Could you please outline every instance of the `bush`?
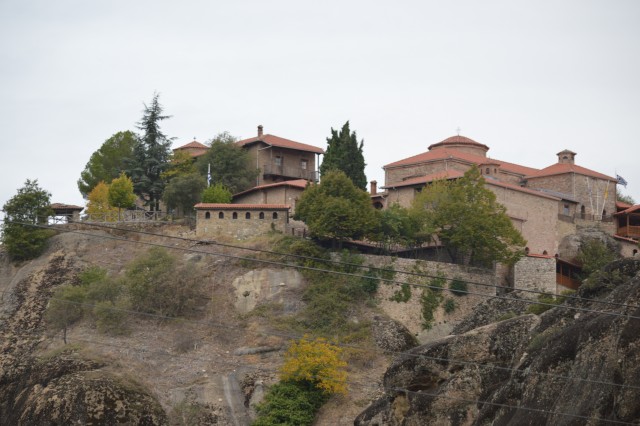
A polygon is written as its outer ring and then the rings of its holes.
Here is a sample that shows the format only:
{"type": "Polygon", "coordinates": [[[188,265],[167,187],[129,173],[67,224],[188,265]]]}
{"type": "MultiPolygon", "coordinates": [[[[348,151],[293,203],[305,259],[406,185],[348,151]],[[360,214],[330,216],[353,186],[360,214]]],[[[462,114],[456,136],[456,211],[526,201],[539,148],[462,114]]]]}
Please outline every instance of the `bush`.
{"type": "Polygon", "coordinates": [[[285,360],[281,370],[281,380],[288,381],[307,383],[327,394],[341,393],[346,395],[346,363],[342,359],[342,350],[321,338],[310,340],[305,337],[296,342],[292,342],[285,355],[285,360]]]}
{"type": "Polygon", "coordinates": [[[447,298],[444,302],[443,306],[444,310],[447,314],[453,313],[457,307],[455,302],[453,299],[449,298],[447,298]]]}
{"type": "Polygon", "coordinates": [[[467,283],[458,278],[454,278],[450,285],[449,284],[449,289],[454,295],[459,297],[462,296],[466,295],[468,292],[467,283]]]}
{"type": "Polygon", "coordinates": [[[123,303],[115,304],[109,301],[100,301],[94,306],[93,313],[95,318],[96,326],[99,332],[115,336],[120,335],[126,335],[130,332],[127,324],[128,314],[126,311],[127,306],[123,303]]]}
{"type": "Polygon", "coordinates": [[[607,264],[617,259],[617,255],[615,250],[599,239],[590,239],[582,242],[577,256],[577,260],[582,266],[582,278],[585,279],[595,272],[599,271],[607,264]]]}
{"type": "Polygon", "coordinates": [[[422,307],[422,327],[427,330],[432,328],[435,319],[434,314],[440,303],[442,299],[442,295],[440,291],[431,289],[425,288],[422,295],[421,299],[422,307]]]}
{"type": "Polygon", "coordinates": [[[63,339],[66,345],[66,335],[68,327],[82,318],[85,308],[86,290],[79,286],[64,285],[56,289],[50,300],[45,313],[45,319],[51,330],[58,331],[63,330],[63,339]]]}
{"type": "Polygon", "coordinates": [[[316,413],[328,398],[323,392],[313,387],[306,386],[300,383],[283,381],[272,386],[266,394],[263,402],[256,407],[258,417],[252,426],[271,426],[278,425],[299,426],[310,425],[313,423],[316,413]]]}
{"type": "Polygon", "coordinates": [[[531,304],[527,309],[527,313],[539,315],[555,306],[552,305],[557,305],[563,302],[565,298],[563,297],[554,298],[554,296],[550,294],[540,294],[537,299],[542,303],[536,304],[531,304]]]}
{"type": "Polygon", "coordinates": [[[139,311],[174,317],[184,315],[194,308],[201,298],[200,291],[200,278],[193,265],[185,266],[177,265],[176,259],[165,250],[161,248],[151,248],[147,254],[133,261],[128,267],[125,274],[125,283],[129,293],[132,308],[139,311]]]}
{"type": "Polygon", "coordinates": [[[405,303],[409,301],[411,297],[412,294],[410,285],[406,283],[402,283],[400,289],[396,290],[393,295],[390,299],[392,301],[398,302],[398,303],[402,302],[405,303]]]}

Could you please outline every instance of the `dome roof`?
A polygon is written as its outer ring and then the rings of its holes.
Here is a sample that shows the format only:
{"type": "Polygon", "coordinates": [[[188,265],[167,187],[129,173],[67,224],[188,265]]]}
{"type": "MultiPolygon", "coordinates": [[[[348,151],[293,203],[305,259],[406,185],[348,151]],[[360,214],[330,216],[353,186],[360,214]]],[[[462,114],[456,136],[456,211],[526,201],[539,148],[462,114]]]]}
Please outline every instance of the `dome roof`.
{"type": "Polygon", "coordinates": [[[434,148],[442,147],[446,147],[451,148],[455,146],[461,147],[465,146],[470,147],[480,148],[485,152],[489,150],[489,147],[483,144],[477,142],[469,138],[459,135],[455,135],[435,144],[430,145],[427,149],[431,150],[434,148]]]}

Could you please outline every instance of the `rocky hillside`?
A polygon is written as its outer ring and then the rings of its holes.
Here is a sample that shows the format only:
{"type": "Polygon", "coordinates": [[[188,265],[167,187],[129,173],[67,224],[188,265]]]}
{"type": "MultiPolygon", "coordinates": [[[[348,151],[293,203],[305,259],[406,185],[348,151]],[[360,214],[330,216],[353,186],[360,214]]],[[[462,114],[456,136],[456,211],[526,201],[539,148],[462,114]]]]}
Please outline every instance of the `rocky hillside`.
{"type": "Polygon", "coordinates": [[[413,349],[395,359],[384,375],[385,394],[357,417],[355,425],[485,425],[571,425],[640,424],[640,260],[629,259],[611,264],[599,278],[583,286],[578,294],[579,300],[571,300],[538,316],[530,314],[518,315],[523,309],[522,301],[508,302],[496,299],[477,307],[476,313],[455,331],[459,333],[413,349]],[[515,317],[497,322],[490,322],[498,310],[512,312],[515,317]]]}

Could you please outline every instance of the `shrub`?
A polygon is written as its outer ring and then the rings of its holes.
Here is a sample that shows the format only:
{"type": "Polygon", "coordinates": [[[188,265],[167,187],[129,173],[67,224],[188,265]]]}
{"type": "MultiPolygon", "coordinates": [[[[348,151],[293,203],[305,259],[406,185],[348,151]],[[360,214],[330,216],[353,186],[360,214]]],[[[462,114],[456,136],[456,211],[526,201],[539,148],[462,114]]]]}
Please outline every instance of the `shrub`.
{"type": "Polygon", "coordinates": [[[252,426],[269,426],[280,425],[299,426],[310,425],[313,423],[316,413],[328,398],[326,394],[316,388],[307,386],[297,382],[293,382],[283,381],[272,386],[266,394],[263,402],[256,407],[258,417],[252,426]]]}
{"type": "Polygon", "coordinates": [[[449,284],[449,289],[454,295],[459,297],[462,296],[466,295],[468,292],[467,283],[458,278],[454,278],[450,285],[449,284]]]}
{"type": "Polygon", "coordinates": [[[396,290],[393,296],[389,298],[392,301],[398,302],[398,303],[402,302],[407,303],[410,299],[412,294],[410,285],[406,283],[402,283],[400,289],[396,290]]]}
{"type": "Polygon", "coordinates": [[[588,277],[593,273],[599,271],[607,264],[613,261],[618,257],[615,250],[599,239],[590,239],[583,242],[582,243],[578,252],[577,259],[582,266],[582,275],[583,279],[588,277]]]}
{"type": "Polygon", "coordinates": [[[79,286],[63,285],[57,289],[52,296],[45,312],[45,319],[51,330],[58,331],[62,330],[64,343],[66,344],[66,338],[67,328],[72,324],[78,321],[82,318],[85,308],[86,290],[79,286]]]}
{"type": "Polygon", "coordinates": [[[307,383],[327,394],[341,393],[346,395],[346,363],[342,359],[342,349],[329,343],[325,339],[319,338],[312,340],[304,337],[297,342],[293,342],[289,347],[285,355],[285,360],[281,370],[281,380],[307,383]]]}
{"type": "Polygon", "coordinates": [[[536,304],[532,304],[527,308],[527,312],[534,314],[539,315],[545,312],[553,307],[553,305],[558,305],[564,301],[564,297],[553,298],[555,297],[550,294],[540,294],[537,299],[540,303],[536,304]]]}
{"type": "Polygon", "coordinates": [[[431,329],[433,325],[435,319],[434,314],[440,303],[442,299],[442,295],[440,291],[431,289],[425,288],[422,295],[421,299],[422,307],[422,318],[423,320],[422,325],[423,329],[431,329]]]}
{"type": "Polygon", "coordinates": [[[95,306],[93,310],[93,314],[95,318],[96,326],[99,332],[115,336],[120,335],[125,335],[129,333],[128,323],[127,325],[128,314],[126,311],[127,306],[122,302],[118,304],[108,301],[100,301],[95,306]]]}
{"type": "Polygon", "coordinates": [[[453,313],[455,310],[457,306],[454,300],[450,298],[446,298],[443,305],[444,311],[448,314],[453,313]]]}

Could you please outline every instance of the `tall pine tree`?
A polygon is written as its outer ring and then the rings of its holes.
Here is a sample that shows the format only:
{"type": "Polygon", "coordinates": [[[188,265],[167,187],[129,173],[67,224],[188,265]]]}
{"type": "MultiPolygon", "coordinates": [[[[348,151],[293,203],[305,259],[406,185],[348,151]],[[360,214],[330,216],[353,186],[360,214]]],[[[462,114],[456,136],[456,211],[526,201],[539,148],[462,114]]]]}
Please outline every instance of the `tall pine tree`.
{"type": "Polygon", "coordinates": [[[162,174],[169,166],[171,140],[160,129],[160,121],[170,118],[170,116],[162,115],[163,109],[158,100],[159,94],[155,93],[150,106],[145,105],[143,118],[138,124],[138,128],[144,132],[134,147],[133,154],[127,173],[132,179],[134,186],[134,192],[144,200],[151,210],[159,211],[159,203],[166,183],[162,174]]]}
{"type": "Polygon", "coordinates": [[[355,131],[350,132],[349,121],[347,121],[339,132],[331,128],[331,137],[327,139],[327,148],[320,169],[321,175],[325,175],[328,171],[337,170],[342,171],[351,179],[355,186],[361,189],[366,189],[367,181],[364,171],[365,165],[363,154],[363,140],[358,143],[355,131]]]}

